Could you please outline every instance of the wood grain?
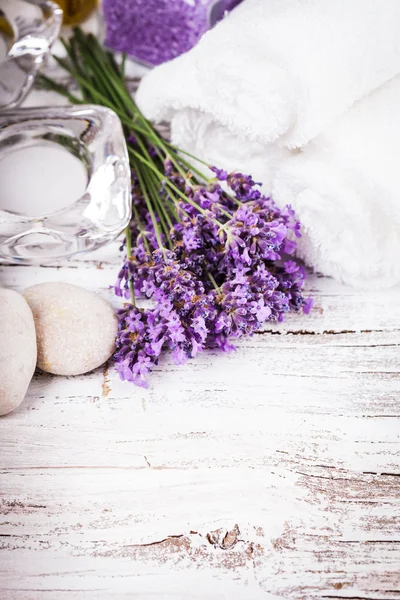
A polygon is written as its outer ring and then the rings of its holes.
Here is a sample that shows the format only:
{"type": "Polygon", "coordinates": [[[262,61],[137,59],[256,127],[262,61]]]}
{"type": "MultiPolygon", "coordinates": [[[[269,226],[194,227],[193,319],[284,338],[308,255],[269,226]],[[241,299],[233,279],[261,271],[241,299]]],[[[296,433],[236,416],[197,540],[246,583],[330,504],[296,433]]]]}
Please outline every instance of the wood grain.
{"type": "MultiPolygon", "coordinates": [[[[122,598],[183,599],[353,598],[389,600],[400,599],[400,409],[399,404],[400,290],[361,292],[313,275],[306,284],[317,305],[309,317],[294,315],[239,344],[236,352],[227,356],[208,351],[184,367],[176,367],[166,358],[154,372],[149,390],[140,390],[119,381],[110,365],[82,377],[61,378],[37,372],[21,409],[0,421],[0,588],[4,599],[122,598]]],[[[67,281],[95,290],[114,301],[108,287],[115,277],[118,258],[116,245],[91,256],[44,268],[3,265],[0,278],[5,285],[19,290],[39,281],[67,281]]]]}
{"type": "MultiPolygon", "coordinates": [[[[140,390],[118,380],[110,364],[86,376],[61,378],[37,372],[21,409],[0,420],[0,600],[85,600],[118,598],[152,600],[311,600],[322,599],[399,600],[400,590],[400,290],[361,292],[315,275],[306,284],[316,303],[310,316],[290,315],[282,325],[272,324],[251,339],[242,340],[234,354],[205,353],[184,367],[177,367],[166,357],[152,375],[150,390],[140,390]]],[[[61,264],[38,267],[0,265],[0,282],[18,291],[38,282],[65,281],[97,291],[117,305],[108,287],[114,282],[120,260],[117,244],[61,264]]],[[[36,92],[28,97],[29,105],[50,104],[48,94],[36,92]]]]}

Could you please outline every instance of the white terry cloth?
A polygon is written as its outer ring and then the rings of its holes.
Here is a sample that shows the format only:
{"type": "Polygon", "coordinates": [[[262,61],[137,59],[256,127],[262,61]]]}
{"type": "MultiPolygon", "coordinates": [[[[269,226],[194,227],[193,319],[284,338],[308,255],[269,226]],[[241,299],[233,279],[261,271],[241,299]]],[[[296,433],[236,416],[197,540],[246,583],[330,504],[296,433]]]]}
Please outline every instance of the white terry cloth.
{"type": "Polygon", "coordinates": [[[172,61],[156,68],[145,77],[138,91],[138,103],[151,120],[173,120],[174,115],[183,109],[189,108],[211,116],[214,121],[247,140],[265,144],[278,141],[279,145],[291,148],[302,146],[319,133],[326,125],[365,95],[400,73],[400,0],[245,0],[212,30],[208,32],[192,50],[172,61]]]}
{"type": "Polygon", "coordinates": [[[242,139],[214,121],[211,115],[199,115],[198,111],[191,109],[180,111],[174,118],[174,141],[190,153],[229,171],[238,170],[251,174],[255,180],[263,183],[263,191],[273,196],[278,205],[292,204],[301,223],[303,235],[298,242],[298,254],[308,264],[325,275],[332,276],[346,283],[366,287],[388,287],[400,283],[400,76],[397,76],[337,118],[318,136],[301,149],[290,151],[272,144],[266,145],[253,141],[242,139]]]}
{"type": "Polygon", "coordinates": [[[272,186],[272,195],[279,205],[291,204],[302,224],[303,236],[299,243],[299,254],[306,262],[325,275],[330,275],[347,283],[364,287],[388,287],[400,283],[400,75],[374,92],[336,120],[298,153],[282,163],[275,176],[272,186]]]}
{"type": "Polygon", "coordinates": [[[221,168],[246,172],[262,183],[264,192],[272,195],[280,206],[291,202],[303,227],[304,235],[299,241],[299,253],[306,263],[326,275],[330,275],[350,284],[374,287],[392,286],[400,282],[400,78],[393,76],[400,72],[400,0],[245,0],[190,52],[153,70],[142,81],[137,98],[139,105],[147,117],[153,120],[171,119],[173,141],[180,147],[221,168]]]}
{"type": "MultiPolygon", "coordinates": [[[[174,144],[211,165],[231,171],[238,171],[252,175],[255,180],[262,183],[264,193],[271,194],[273,179],[279,165],[292,155],[291,151],[273,144],[264,144],[233,133],[225,127],[217,124],[213,119],[212,115],[201,113],[194,109],[187,108],[180,111],[173,117],[172,126],[172,140],[174,144]]],[[[199,163],[198,168],[204,172],[205,168],[199,163]]],[[[211,171],[208,176],[213,176],[211,171]]]]}

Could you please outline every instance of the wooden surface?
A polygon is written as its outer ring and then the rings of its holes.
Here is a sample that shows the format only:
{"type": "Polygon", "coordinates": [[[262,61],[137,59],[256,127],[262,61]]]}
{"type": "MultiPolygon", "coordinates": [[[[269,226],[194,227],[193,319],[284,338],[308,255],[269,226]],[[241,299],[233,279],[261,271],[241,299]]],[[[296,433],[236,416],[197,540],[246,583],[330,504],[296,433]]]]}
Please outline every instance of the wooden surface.
{"type": "MultiPolygon", "coordinates": [[[[182,368],[165,359],[152,375],[148,392],[120,382],[109,365],[85,376],[64,378],[37,372],[21,409],[0,420],[0,600],[87,600],[116,598],[158,600],[351,599],[400,600],[400,289],[383,292],[361,292],[313,275],[307,285],[317,304],[309,317],[291,315],[283,325],[271,325],[266,331],[238,344],[238,351],[230,356],[208,351],[182,368]]],[[[38,282],[65,281],[96,291],[115,302],[108,286],[115,281],[120,259],[116,243],[109,248],[60,265],[42,267],[0,266],[0,282],[18,291],[38,282]]],[[[28,98],[28,105],[61,103],[59,98],[36,92],[28,98]]]]}
{"type": "MultiPolygon", "coordinates": [[[[37,373],[20,410],[0,420],[0,587],[2,600],[125,598],[196,600],[228,598],[232,600],[341,598],[400,599],[400,410],[399,401],[400,289],[383,292],[360,292],[314,275],[307,283],[317,305],[309,317],[290,315],[285,322],[240,343],[235,354],[206,353],[184,367],[176,367],[167,358],[154,372],[148,392],[121,382],[108,366],[86,376],[65,378],[37,373]]],[[[118,263],[117,246],[57,267],[1,266],[0,281],[18,291],[36,282],[63,281],[82,285],[112,299],[108,285],[114,281],[118,263]]]]}

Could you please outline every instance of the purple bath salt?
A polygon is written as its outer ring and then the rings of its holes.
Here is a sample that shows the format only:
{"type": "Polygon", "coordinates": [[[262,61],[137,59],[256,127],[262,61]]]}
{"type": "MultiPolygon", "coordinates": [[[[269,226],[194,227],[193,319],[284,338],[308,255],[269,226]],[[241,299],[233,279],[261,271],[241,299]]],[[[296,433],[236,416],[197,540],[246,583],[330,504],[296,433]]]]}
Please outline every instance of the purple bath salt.
{"type": "Polygon", "coordinates": [[[103,9],[106,28],[106,45],[112,49],[126,53],[145,63],[152,65],[157,65],[172,59],[192,48],[206,31],[215,25],[224,15],[228,11],[234,8],[242,0],[103,0],[103,9]]]}

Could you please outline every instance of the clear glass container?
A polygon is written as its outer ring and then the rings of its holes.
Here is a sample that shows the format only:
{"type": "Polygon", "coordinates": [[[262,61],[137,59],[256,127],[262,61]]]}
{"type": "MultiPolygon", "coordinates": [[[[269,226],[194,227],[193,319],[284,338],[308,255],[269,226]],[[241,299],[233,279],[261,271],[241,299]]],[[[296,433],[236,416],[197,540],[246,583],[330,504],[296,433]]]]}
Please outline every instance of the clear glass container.
{"type": "Polygon", "coordinates": [[[58,36],[62,22],[62,11],[57,4],[48,0],[0,0],[0,32],[2,39],[2,44],[6,51],[4,56],[0,58],[0,110],[16,107],[23,99],[30,89],[50,50],[51,46],[58,36]]]}
{"type": "Polygon", "coordinates": [[[32,264],[68,257],[76,253],[93,250],[113,240],[129,223],[131,216],[131,176],[125,140],[121,124],[116,114],[111,110],[98,106],[83,105],[68,107],[18,109],[0,114],[0,177],[2,181],[0,192],[0,257],[7,260],[32,264]]]}

